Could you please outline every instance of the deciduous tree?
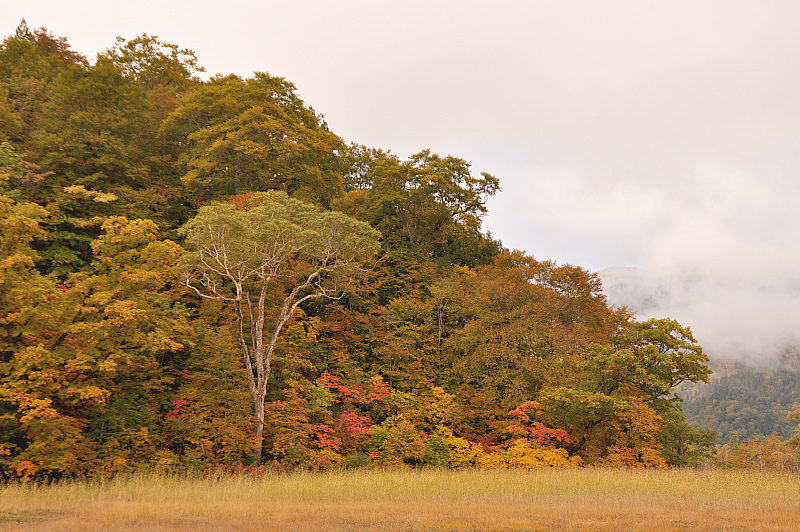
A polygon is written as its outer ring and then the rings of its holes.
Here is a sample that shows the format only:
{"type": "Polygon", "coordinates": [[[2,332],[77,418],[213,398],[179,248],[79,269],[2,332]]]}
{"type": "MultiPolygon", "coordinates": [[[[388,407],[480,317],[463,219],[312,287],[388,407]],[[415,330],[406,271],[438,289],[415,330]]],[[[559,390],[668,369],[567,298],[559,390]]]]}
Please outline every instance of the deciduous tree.
{"type": "Polygon", "coordinates": [[[217,204],[204,207],[181,230],[191,251],[184,256],[183,267],[186,284],[202,297],[227,302],[236,309],[238,335],[256,418],[256,459],[261,457],[265,399],[272,361],[282,330],[302,303],[314,299],[337,296],[346,289],[360,262],[374,255],[378,250],[377,233],[370,227],[341,213],[323,211],[312,205],[290,198],[283,192],[271,191],[237,198],[237,203],[217,204]],[[274,316],[271,302],[281,301],[274,316]]]}
{"type": "Polygon", "coordinates": [[[485,201],[500,190],[499,180],[486,172],[474,176],[468,162],[453,156],[444,157],[426,150],[413,155],[406,162],[387,152],[354,147],[348,152],[347,195],[336,203],[339,208],[369,222],[383,233],[385,241],[393,247],[416,248],[426,256],[437,258],[449,263],[473,266],[490,262],[499,251],[499,243],[481,234],[481,221],[487,211],[485,201]]]}
{"type": "Polygon", "coordinates": [[[185,147],[183,161],[186,165],[185,184],[205,202],[251,191],[279,190],[324,204],[341,192],[342,181],[337,152],[345,147],[340,138],[329,131],[323,120],[297,96],[294,85],[284,79],[258,72],[252,79],[243,80],[237,76],[216,77],[202,87],[183,98],[179,106],[163,123],[162,134],[170,141],[185,147]]]}

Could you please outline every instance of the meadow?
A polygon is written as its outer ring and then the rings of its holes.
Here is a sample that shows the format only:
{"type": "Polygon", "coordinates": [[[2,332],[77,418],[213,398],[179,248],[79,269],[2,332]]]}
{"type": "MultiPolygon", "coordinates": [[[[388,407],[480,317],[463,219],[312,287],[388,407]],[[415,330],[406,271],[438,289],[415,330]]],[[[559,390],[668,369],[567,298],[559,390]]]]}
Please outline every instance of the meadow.
{"type": "Polygon", "coordinates": [[[212,531],[585,531],[697,531],[764,532],[800,530],[800,478],[795,474],[724,470],[618,470],[585,468],[574,470],[405,470],[381,471],[367,470],[209,477],[205,476],[141,474],[107,481],[67,482],[49,486],[14,484],[0,488],[0,531],[212,531]]]}

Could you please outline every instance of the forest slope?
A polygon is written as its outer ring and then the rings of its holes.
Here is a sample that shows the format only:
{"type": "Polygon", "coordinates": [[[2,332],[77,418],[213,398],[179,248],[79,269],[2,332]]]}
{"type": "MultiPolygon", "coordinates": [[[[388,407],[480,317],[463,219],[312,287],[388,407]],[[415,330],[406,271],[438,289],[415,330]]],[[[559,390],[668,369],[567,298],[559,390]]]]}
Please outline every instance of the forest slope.
{"type": "Polygon", "coordinates": [[[405,160],[383,150],[345,143],[298,95],[292,82],[273,75],[196,77],[200,68],[193,52],[146,35],[119,41],[91,62],[44,29],[32,31],[23,24],[0,44],[0,417],[0,476],[31,479],[115,472],[139,468],[242,467],[320,468],[374,464],[401,466],[573,467],[581,463],[656,467],[697,461],[712,448],[711,435],[690,426],[673,398],[676,385],[708,380],[707,358],[687,328],[670,319],[639,320],[608,304],[597,276],[579,267],[538,260],[521,251],[508,251],[481,229],[487,198],[500,190],[499,179],[487,173],[474,174],[466,160],[422,150],[405,160]]]}

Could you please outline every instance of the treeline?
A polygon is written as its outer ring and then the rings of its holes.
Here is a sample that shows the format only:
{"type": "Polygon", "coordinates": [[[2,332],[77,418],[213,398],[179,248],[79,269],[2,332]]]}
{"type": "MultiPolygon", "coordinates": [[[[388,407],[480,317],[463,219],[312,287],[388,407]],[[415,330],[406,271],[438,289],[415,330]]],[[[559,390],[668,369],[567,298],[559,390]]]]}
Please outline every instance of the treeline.
{"type": "Polygon", "coordinates": [[[707,359],[687,328],[667,319],[642,322],[608,304],[594,273],[508,250],[481,229],[486,199],[500,189],[495,176],[474,173],[463,159],[422,151],[404,161],[389,152],[345,143],[299,98],[292,83],[272,75],[196,77],[201,70],[193,53],[147,35],[119,41],[91,62],[44,29],[31,31],[24,23],[0,44],[0,475],[5,478],[54,478],[155,466],[169,468],[271,464],[284,468],[383,465],[530,467],[594,464],[656,467],[691,463],[712,453],[716,434],[689,426],[674,394],[675,385],[708,380],[707,359]]]}

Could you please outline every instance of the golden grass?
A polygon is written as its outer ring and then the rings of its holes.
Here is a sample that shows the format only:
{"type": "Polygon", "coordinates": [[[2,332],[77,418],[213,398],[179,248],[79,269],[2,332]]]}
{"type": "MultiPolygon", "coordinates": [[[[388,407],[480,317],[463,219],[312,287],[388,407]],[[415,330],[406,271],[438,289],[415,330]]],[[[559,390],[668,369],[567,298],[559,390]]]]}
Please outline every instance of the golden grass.
{"type": "Polygon", "coordinates": [[[704,471],[682,470],[650,471],[587,469],[574,470],[506,471],[440,471],[436,470],[303,473],[257,477],[242,476],[214,479],[156,475],[139,475],[107,482],[76,482],[47,487],[15,485],[0,488],[0,531],[153,531],[421,531],[675,531],[701,531],[757,532],[800,531],[800,479],[797,475],[735,471],[704,471]]]}

